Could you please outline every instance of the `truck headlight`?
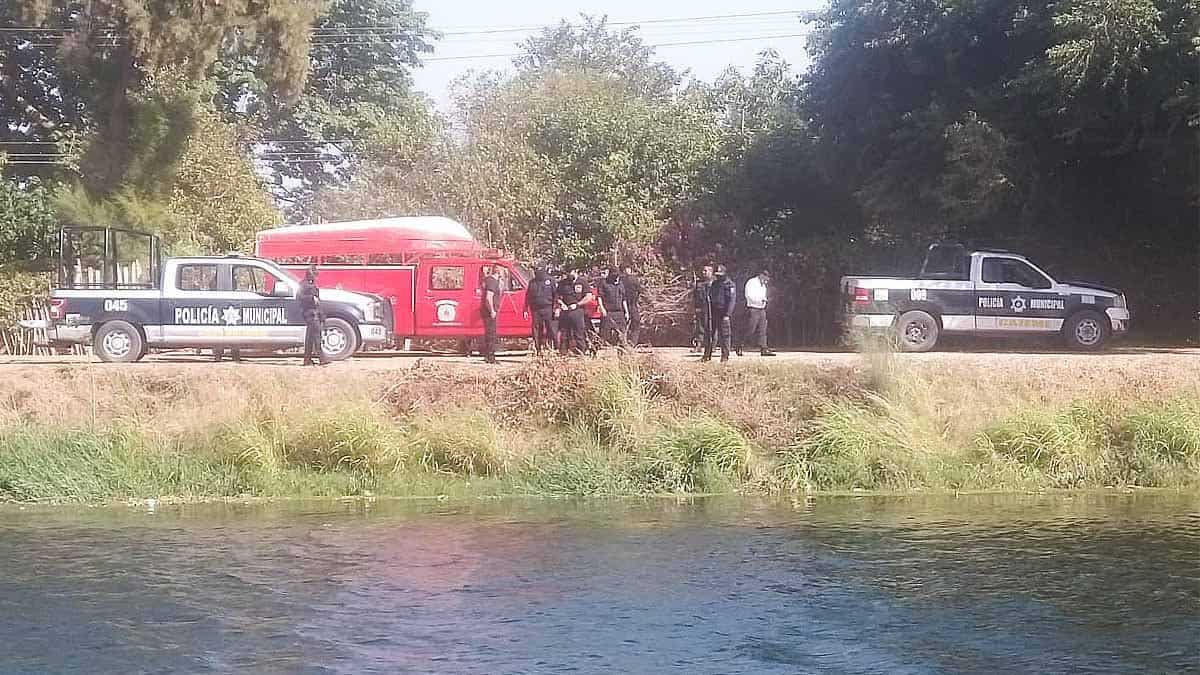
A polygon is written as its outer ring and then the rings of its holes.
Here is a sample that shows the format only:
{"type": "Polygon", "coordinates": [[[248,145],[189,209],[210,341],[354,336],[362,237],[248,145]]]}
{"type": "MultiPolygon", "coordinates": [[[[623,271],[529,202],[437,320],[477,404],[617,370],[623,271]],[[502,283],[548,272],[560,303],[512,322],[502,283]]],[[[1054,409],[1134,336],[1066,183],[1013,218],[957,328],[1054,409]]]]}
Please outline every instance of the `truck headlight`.
{"type": "Polygon", "coordinates": [[[379,320],[379,312],[377,307],[378,303],[374,302],[365,305],[363,309],[364,316],[364,320],[369,323],[373,323],[379,320]]]}
{"type": "Polygon", "coordinates": [[[1115,299],[1114,303],[1114,307],[1120,309],[1127,309],[1127,303],[1126,298],[1124,294],[1119,294],[1115,299]]]}

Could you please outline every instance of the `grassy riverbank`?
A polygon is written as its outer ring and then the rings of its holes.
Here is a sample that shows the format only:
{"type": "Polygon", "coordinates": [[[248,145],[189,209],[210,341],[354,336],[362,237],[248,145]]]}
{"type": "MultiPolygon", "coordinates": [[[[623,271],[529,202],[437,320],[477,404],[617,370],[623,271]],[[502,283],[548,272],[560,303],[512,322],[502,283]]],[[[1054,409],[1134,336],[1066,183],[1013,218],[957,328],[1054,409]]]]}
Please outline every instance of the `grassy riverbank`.
{"type": "Polygon", "coordinates": [[[855,365],[770,364],[748,358],[727,369],[646,357],[622,360],[533,362],[496,371],[442,365],[363,373],[333,368],[316,373],[298,368],[199,364],[189,367],[62,367],[7,377],[0,398],[0,501],[103,501],[167,496],[189,498],[373,495],[606,494],[748,492],[1024,490],[1137,486],[1188,488],[1200,487],[1200,366],[1174,363],[1039,359],[1033,368],[1018,354],[997,362],[915,360],[882,354],[865,357],[855,365]]]}

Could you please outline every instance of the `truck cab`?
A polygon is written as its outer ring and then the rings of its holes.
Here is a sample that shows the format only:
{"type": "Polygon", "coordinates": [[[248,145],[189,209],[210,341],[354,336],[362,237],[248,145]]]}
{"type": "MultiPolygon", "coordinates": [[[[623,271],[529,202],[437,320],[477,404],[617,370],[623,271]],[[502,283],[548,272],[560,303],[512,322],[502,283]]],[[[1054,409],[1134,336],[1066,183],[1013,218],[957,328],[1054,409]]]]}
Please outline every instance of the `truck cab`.
{"type": "Polygon", "coordinates": [[[914,278],[852,275],[842,279],[846,326],[851,333],[892,331],[903,351],[930,351],[944,334],[957,334],[984,337],[1002,337],[1024,335],[1060,335],[1069,346],[1079,349],[1100,349],[1113,336],[1128,332],[1131,318],[1124,295],[1118,290],[1094,283],[1058,281],[1022,254],[996,249],[968,250],[959,245],[933,245],[919,274],[914,278]]]}
{"type": "MultiPolygon", "coordinates": [[[[140,360],[149,349],[202,348],[244,348],[272,350],[303,346],[305,326],[298,293],[299,283],[271,261],[234,255],[158,259],[157,237],[103,228],[65,228],[60,237],[60,276],[51,297],[50,321],[46,327],[51,344],[89,344],[102,361],[125,362],[140,360]],[[147,237],[145,246],[127,248],[145,251],[148,261],[122,260],[119,238],[147,237]],[[94,251],[91,255],[68,256],[83,249],[94,251]]],[[[348,358],[361,347],[383,344],[388,338],[386,305],[378,298],[341,291],[322,292],[323,323],[321,348],[332,361],[348,358]]]]}

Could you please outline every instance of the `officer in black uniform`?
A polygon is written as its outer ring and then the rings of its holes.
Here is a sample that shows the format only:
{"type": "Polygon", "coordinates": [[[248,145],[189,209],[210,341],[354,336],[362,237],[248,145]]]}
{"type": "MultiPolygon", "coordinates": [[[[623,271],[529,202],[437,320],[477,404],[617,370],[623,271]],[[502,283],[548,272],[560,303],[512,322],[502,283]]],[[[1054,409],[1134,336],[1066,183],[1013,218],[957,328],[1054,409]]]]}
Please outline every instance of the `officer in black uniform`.
{"type": "Polygon", "coordinates": [[[627,335],[627,343],[635,350],[639,343],[641,322],[640,317],[640,299],[642,292],[642,286],[640,281],[634,274],[631,265],[625,265],[623,271],[621,282],[624,287],[628,326],[627,335]]]}
{"type": "Polygon", "coordinates": [[[627,327],[626,292],[617,268],[611,268],[608,273],[607,277],[600,282],[597,289],[604,311],[601,321],[600,334],[609,343],[622,349],[627,348],[626,335],[627,327]]]}
{"type": "Polygon", "coordinates": [[[501,294],[501,267],[494,264],[488,275],[484,278],[481,305],[481,312],[485,329],[483,355],[486,363],[492,364],[496,363],[495,355],[497,339],[497,320],[501,294]]]}
{"type": "Polygon", "coordinates": [[[712,265],[705,265],[702,270],[701,278],[697,281],[693,291],[694,320],[693,326],[692,349],[693,353],[700,351],[708,331],[708,326],[710,322],[710,294],[711,286],[714,276],[714,269],[712,265]]]}
{"type": "Polygon", "coordinates": [[[569,353],[583,354],[587,352],[587,319],[583,305],[590,303],[594,298],[585,280],[578,272],[572,271],[560,282],[558,300],[560,319],[560,348],[564,354],[569,353]]]}
{"type": "Polygon", "coordinates": [[[313,360],[315,356],[321,365],[327,365],[329,361],[322,350],[322,335],[323,319],[319,296],[319,290],[316,284],[317,270],[315,266],[310,266],[302,282],[297,296],[300,302],[306,327],[305,332],[303,365],[315,365],[313,360]]]}
{"type": "Polygon", "coordinates": [[[732,280],[727,277],[725,265],[718,265],[713,279],[708,286],[708,297],[709,301],[704,346],[704,354],[701,360],[706,362],[711,360],[715,340],[719,342],[721,350],[721,362],[727,362],[730,357],[732,317],[736,301],[736,289],[732,280]]]}
{"type": "Polygon", "coordinates": [[[555,305],[556,285],[553,279],[549,276],[544,268],[538,267],[526,293],[525,308],[531,315],[532,319],[534,345],[536,354],[542,355],[544,347],[551,350],[556,349],[557,339],[555,323],[555,305]]]}

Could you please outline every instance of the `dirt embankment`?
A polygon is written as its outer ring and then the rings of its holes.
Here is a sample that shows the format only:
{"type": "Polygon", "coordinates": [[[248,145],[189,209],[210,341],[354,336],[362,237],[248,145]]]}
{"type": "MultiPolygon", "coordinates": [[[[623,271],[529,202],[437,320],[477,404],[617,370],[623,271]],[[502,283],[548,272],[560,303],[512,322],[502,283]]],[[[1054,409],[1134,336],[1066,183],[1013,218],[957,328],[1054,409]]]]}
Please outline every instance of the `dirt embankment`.
{"type": "MultiPolygon", "coordinates": [[[[482,406],[518,422],[554,397],[568,399],[615,362],[615,358],[534,360],[522,355],[505,357],[497,368],[464,357],[405,355],[369,355],[320,369],[300,367],[295,359],[272,357],[220,363],[183,353],[157,356],[138,364],[102,364],[74,358],[11,358],[0,362],[0,424],[26,421],[69,426],[124,420],[172,428],[201,427],[238,416],[250,406],[273,405],[300,416],[306,407],[323,408],[344,401],[373,403],[397,414],[438,413],[449,408],[482,406]]],[[[772,417],[782,406],[811,408],[856,390],[908,382],[936,404],[1001,414],[1006,407],[1031,404],[1060,405],[1079,399],[1153,400],[1200,388],[1200,350],[1125,351],[1097,355],[1064,353],[950,353],[915,355],[863,355],[851,353],[793,352],[769,360],[757,356],[735,357],[729,365],[701,364],[684,349],[663,349],[647,357],[663,386],[687,409],[737,412],[736,418],[772,417]]]]}

